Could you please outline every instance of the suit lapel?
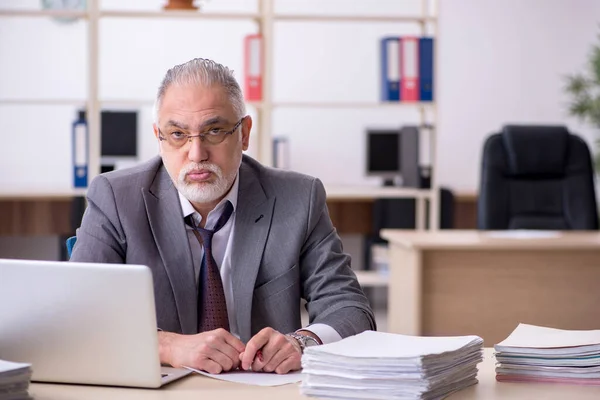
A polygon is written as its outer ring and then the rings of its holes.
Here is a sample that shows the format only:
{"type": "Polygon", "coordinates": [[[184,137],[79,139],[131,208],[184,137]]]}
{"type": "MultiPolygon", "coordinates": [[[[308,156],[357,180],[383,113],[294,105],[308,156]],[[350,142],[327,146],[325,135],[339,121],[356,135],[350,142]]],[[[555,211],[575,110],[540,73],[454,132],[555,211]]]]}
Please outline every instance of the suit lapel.
{"type": "Polygon", "coordinates": [[[142,189],[143,196],[151,229],[174,294],[179,319],[181,326],[182,333],[187,334],[197,333],[197,293],[193,269],[192,258],[177,191],[174,187],[171,179],[163,166],[159,170],[154,181],[149,189],[142,189]]]}
{"type": "Polygon", "coordinates": [[[251,320],[252,300],[255,282],[266,243],[271,223],[275,198],[268,199],[254,171],[247,164],[242,163],[240,170],[240,182],[233,239],[232,266],[232,285],[234,293],[237,323],[241,340],[246,343],[251,337],[251,320]]]}

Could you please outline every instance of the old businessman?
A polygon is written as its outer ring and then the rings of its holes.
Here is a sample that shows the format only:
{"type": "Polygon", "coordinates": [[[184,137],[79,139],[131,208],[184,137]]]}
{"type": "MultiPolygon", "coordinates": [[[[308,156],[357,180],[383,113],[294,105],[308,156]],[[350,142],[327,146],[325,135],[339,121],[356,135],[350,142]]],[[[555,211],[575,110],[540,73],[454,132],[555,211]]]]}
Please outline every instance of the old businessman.
{"type": "Polygon", "coordinates": [[[229,69],[211,60],[194,59],[168,70],[157,91],[153,129],[161,155],[135,167],[100,175],[92,181],[87,194],[88,201],[71,261],[142,264],[150,267],[153,275],[161,362],[176,367],[189,366],[215,373],[239,368],[257,371],[284,373],[299,369],[301,354],[305,347],[326,343],[375,328],[373,314],[350,266],[350,257],[343,252],[341,241],[328,215],[324,187],[318,179],[292,172],[268,168],[242,153],[249,147],[252,119],[246,114],[242,91],[229,69]],[[301,324],[301,299],[305,299],[310,323],[305,328],[301,324]]]}

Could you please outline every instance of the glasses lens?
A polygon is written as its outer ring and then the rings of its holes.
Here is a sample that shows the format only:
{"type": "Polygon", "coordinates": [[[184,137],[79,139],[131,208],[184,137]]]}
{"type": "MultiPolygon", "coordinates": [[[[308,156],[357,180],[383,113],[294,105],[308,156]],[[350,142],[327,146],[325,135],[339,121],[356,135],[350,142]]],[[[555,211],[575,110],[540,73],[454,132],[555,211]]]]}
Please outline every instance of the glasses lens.
{"type": "Polygon", "coordinates": [[[188,135],[176,132],[172,133],[166,133],[165,137],[167,142],[169,146],[173,148],[178,149],[184,146],[189,140],[188,135]]]}

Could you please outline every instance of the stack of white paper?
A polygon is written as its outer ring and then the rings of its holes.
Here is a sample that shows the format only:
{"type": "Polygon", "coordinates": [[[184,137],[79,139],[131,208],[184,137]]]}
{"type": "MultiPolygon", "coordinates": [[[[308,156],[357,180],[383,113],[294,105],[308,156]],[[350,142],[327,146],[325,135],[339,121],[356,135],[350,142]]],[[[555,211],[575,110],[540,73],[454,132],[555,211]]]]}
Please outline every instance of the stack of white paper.
{"type": "Polygon", "coordinates": [[[300,392],[310,396],[355,399],[438,399],[476,383],[477,365],[482,359],[482,338],[475,336],[451,337],[422,337],[367,331],[355,336],[349,337],[335,343],[307,348],[302,356],[303,378],[300,392]]]}
{"type": "Polygon", "coordinates": [[[496,377],[498,381],[516,382],[535,382],[572,383],[590,385],[600,385],[600,330],[592,330],[580,331],[555,329],[524,324],[521,324],[503,341],[495,346],[497,363],[496,370],[496,377]]]}
{"type": "Polygon", "coordinates": [[[0,400],[15,400],[30,399],[28,392],[29,384],[31,376],[31,365],[29,364],[16,363],[0,360],[0,400]]]}

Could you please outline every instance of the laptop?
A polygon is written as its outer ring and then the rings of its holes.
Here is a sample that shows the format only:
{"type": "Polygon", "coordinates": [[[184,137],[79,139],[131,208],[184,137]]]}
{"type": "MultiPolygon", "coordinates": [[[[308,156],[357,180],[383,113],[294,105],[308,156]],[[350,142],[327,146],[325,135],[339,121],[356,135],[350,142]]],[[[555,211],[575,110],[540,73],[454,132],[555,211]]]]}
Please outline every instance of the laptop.
{"type": "Polygon", "coordinates": [[[158,340],[152,274],[148,267],[139,265],[62,262],[0,259],[0,359],[32,364],[32,381],[150,388],[157,388],[189,374],[190,370],[161,367],[158,350],[158,340]]]}

